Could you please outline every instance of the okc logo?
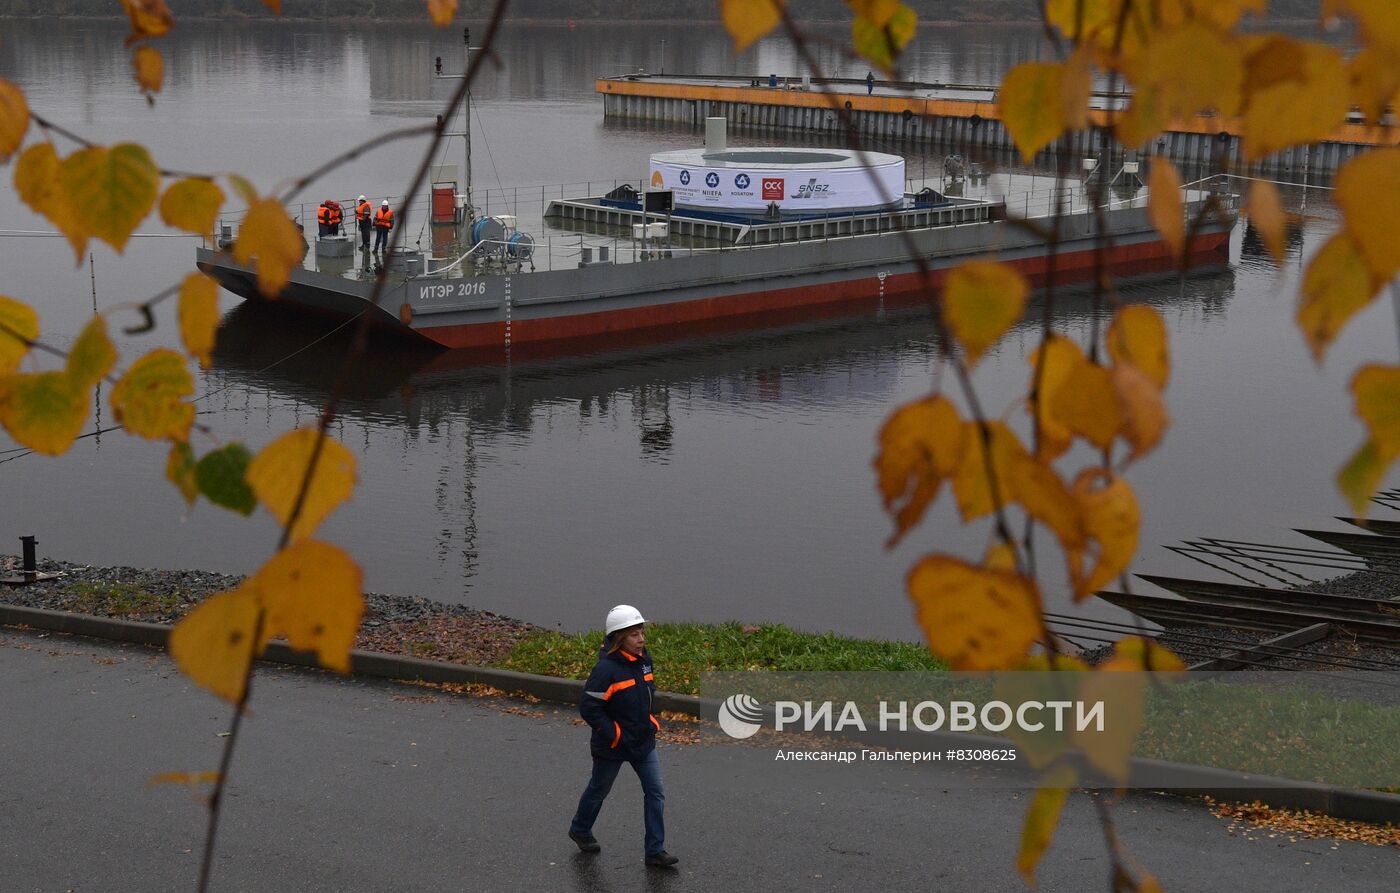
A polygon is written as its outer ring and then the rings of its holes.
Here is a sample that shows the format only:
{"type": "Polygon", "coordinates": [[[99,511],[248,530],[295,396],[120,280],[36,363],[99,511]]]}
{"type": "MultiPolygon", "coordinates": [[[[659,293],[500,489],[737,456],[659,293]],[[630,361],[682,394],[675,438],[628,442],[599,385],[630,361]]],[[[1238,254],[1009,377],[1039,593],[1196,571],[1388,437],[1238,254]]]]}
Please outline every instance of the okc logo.
{"type": "Polygon", "coordinates": [[[682,185],[689,185],[691,177],[687,170],[682,170],[679,175],[679,180],[682,185]]]}
{"type": "Polygon", "coordinates": [[[741,693],[732,695],[721,704],[718,715],[719,725],[726,734],[735,739],[746,739],[755,734],[761,727],[763,716],[761,705],[752,696],[741,693]]]}
{"type": "Polygon", "coordinates": [[[714,172],[708,172],[705,178],[706,185],[710,188],[714,188],[718,186],[719,182],[719,175],[714,172]]]}
{"type": "Polygon", "coordinates": [[[734,181],[735,185],[738,189],[747,189],[749,186],[751,181],[747,174],[741,173],[736,176],[734,181]]]}
{"type": "Polygon", "coordinates": [[[784,198],[784,190],[785,182],[784,178],[764,178],[762,181],[762,196],[763,200],[780,199],[784,198]]]}

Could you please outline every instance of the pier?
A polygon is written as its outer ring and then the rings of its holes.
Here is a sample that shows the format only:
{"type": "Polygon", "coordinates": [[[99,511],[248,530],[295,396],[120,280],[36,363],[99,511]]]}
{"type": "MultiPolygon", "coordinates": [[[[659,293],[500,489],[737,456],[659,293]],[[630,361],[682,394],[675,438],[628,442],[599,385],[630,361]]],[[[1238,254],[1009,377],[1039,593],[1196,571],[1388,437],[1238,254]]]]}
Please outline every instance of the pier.
{"type": "MultiPolygon", "coordinates": [[[[880,81],[869,94],[863,80],[764,77],[652,75],[642,73],[597,79],[595,89],[604,99],[604,118],[679,124],[701,128],[706,117],[723,117],[734,126],[762,127],[811,135],[839,135],[844,131],[837,109],[848,110],[853,128],[864,137],[911,147],[934,145],[1010,150],[1015,145],[1000,119],[995,86],[880,81]]],[[[1288,176],[1333,172],[1347,159],[1370,147],[1400,145],[1400,128],[1347,123],[1321,143],[1284,150],[1250,166],[1257,173],[1288,176]]],[[[1219,154],[1227,161],[1242,165],[1240,121],[1211,114],[1173,121],[1168,131],[1142,149],[1144,154],[1188,164],[1208,164],[1219,154]]],[[[1105,126],[1113,113],[1127,107],[1132,94],[1097,92],[1091,97],[1090,122],[1105,126]]],[[[1099,132],[1089,131],[1067,136],[1067,151],[1080,156],[1098,155],[1104,147],[1099,132]]]]}

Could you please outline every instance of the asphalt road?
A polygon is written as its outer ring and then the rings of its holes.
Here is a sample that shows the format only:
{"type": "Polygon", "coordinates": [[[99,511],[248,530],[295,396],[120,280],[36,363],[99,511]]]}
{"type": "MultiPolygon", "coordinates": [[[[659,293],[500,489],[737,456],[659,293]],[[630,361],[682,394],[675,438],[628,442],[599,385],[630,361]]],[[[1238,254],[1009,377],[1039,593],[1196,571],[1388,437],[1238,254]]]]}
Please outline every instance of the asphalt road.
{"type": "MultiPolygon", "coordinates": [[[[856,890],[1015,891],[1025,889],[1013,865],[1027,792],[969,789],[938,767],[777,763],[771,746],[663,743],[669,849],[682,859],[677,872],[642,866],[641,797],[634,775],[624,769],[595,829],[604,849],[598,857],[582,856],[566,837],[567,824],[588,771],[587,733],[567,710],[291,669],[260,668],[231,777],[212,889],[224,891],[657,891],[856,890]]],[[[181,678],[164,655],[149,649],[0,629],[0,889],[7,891],[154,891],[194,889],[207,812],[183,785],[146,786],[158,772],[215,770],[230,709],[181,678]]],[[[1256,832],[1234,836],[1198,802],[1137,795],[1115,808],[1118,831],[1133,852],[1172,891],[1394,891],[1400,874],[1400,850],[1356,844],[1256,832]]],[[[1041,891],[1107,890],[1108,863],[1101,829],[1088,796],[1075,795],[1038,873],[1041,891]]]]}

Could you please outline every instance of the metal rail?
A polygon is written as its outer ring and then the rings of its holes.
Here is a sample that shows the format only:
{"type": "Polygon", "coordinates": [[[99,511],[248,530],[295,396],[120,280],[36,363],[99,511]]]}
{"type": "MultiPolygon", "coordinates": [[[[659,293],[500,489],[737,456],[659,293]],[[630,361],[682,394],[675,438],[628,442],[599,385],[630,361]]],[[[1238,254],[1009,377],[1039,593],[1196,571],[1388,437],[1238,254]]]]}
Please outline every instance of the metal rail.
{"type": "Polygon", "coordinates": [[[1104,591],[1097,594],[1107,602],[1163,626],[1188,625],[1251,629],[1265,631],[1289,631],[1317,623],[1330,623],[1362,640],[1390,644],[1400,643],[1400,623],[1358,619],[1319,609],[1302,611],[1231,604],[1214,604],[1170,598],[1104,591]]]}
{"type": "Polygon", "coordinates": [[[1139,578],[1193,601],[1217,604],[1233,604],[1249,606],[1278,607],[1331,612],[1364,620],[1374,619],[1400,622],[1400,601],[1289,589],[1268,588],[1143,574],[1136,574],[1139,578]]]}

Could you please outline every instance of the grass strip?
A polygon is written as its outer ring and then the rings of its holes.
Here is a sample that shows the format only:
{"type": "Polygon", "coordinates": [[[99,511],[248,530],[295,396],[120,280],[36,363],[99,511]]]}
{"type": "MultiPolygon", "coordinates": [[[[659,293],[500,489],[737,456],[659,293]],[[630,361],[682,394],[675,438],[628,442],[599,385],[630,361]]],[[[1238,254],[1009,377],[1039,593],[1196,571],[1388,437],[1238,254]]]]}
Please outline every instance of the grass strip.
{"type": "MultiPolygon", "coordinates": [[[[757,626],[731,622],[716,625],[693,623],[660,623],[647,625],[647,647],[656,661],[655,680],[658,690],[699,695],[700,674],[711,671],[932,671],[946,668],[920,643],[845,638],[829,633],[803,633],[780,624],[757,626]]],[[[584,680],[597,660],[603,637],[601,630],[574,635],[542,630],[527,634],[496,666],[519,671],[584,680]]]]}

